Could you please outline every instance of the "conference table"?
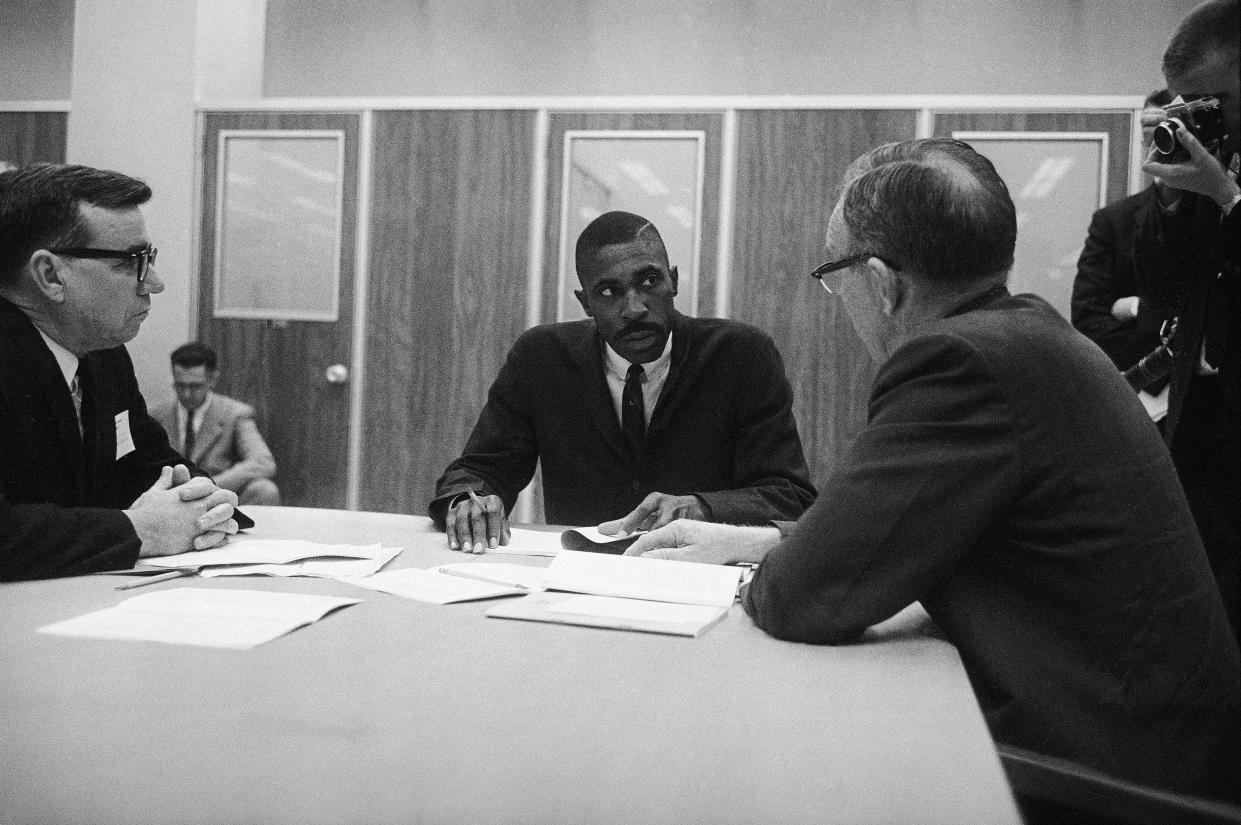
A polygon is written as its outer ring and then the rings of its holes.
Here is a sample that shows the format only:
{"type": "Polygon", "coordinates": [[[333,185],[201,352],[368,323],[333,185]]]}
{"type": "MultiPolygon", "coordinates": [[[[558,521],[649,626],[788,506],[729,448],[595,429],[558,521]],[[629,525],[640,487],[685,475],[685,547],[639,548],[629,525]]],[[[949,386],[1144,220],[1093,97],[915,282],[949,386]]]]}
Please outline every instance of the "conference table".
{"type": "MultiPolygon", "coordinates": [[[[431,605],[329,579],[252,577],[182,578],[118,592],[119,574],[0,584],[0,823],[534,823],[1020,823],[1018,812],[956,650],[928,630],[916,606],[869,631],[860,643],[832,647],[783,642],[759,631],[737,603],[717,625],[695,638],[487,618],[489,602],[431,605]],[[254,649],[236,650],[55,636],[36,632],[42,626],[101,609],[148,590],[189,586],[351,596],[363,601],[254,649]]],[[[386,569],[462,561],[425,518],[390,514],[253,506],[254,535],[404,548],[386,569]]],[[[496,561],[546,565],[550,559],[495,553],[496,561]]]]}

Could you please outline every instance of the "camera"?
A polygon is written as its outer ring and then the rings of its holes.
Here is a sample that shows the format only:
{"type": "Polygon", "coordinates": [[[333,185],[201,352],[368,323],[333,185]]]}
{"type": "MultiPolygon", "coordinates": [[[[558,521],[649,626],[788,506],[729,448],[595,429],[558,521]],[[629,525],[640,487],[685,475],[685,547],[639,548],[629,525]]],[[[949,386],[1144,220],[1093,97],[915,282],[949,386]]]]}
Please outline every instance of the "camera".
{"type": "Polygon", "coordinates": [[[1169,104],[1163,108],[1165,119],[1154,128],[1153,141],[1159,154],[1169,157],[1188,157],[1178,138],[1178,131],[1183,128],[1193,134],[1203,146],[1212,149],[1214,143],[1224,137],[1223,117],[1219,100],[1212,95],[1186,102],[1169,104]]]}

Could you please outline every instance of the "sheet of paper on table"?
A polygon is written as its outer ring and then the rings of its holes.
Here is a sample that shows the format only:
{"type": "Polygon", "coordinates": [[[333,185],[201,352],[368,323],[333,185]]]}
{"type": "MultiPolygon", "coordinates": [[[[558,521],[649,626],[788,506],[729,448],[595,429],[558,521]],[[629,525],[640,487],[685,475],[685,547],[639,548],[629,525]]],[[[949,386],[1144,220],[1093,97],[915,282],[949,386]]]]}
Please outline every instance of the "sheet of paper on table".
{"type": "Polygon", "coordinates": [[[116,606],[39,628],[39,632],[57,635],[118,640],[137,640],[211,647],[242,649],[251,648],[321,619],[333,610],[358,603],[360,599],[260,591],[193,588],[173,588],[130,597],[116,606]]]}
{"type": "Polygon", "coordinates": [[[283,577],[313,577],[338,579],[363,577],[375,574],[394,558],[402,552],[402,548],[381,548],[374,558],[313,558],[281,564],[252,564],[213,566],[202,568],[200,575],[206,578],[228,576],[261,575],[283,577]]]}
{"type": "Polygon", "coordinates": [[[553,561],[544,573],[543,584],[547,589],[589,594],[685,604],[708,605],[727,608],[733,603],[742,572],[740,567],[563,550],[553,561]]]}
{"type": "Polygon", "coordinates": [[[383,558],[385,563],[392,558],[394,549],[399,553],[399,548],[382,548],[379,544],[358,546],[338,544],[326,544],[300,540],[277,540],[240,537],[231,540],[223,547],[159,557],[143,558],[142,563],[147,566],[174,569],[186,569],[230,565],[282,565],[309,559],[345,559],[374,561],[383,558]]]}
{"type": "Polygon", "coordinates": [[[502,585],[443,573],[432,569],[406,568],[379,573],[362,578],[340,579],[346,583],[415,600],[437,604],[446,604],[529,593],[525,588],[502,585]]]}
{"type": "Polygon", "coordinates": [[[490,553],[553,557],[561,551],[560,533],[553,531],[542,531],[517,528],[512,528],[510,532],[510,543],[486,551],[490,553]]]}
{"type": "Polygon", "coordinates": [[[603,596],[583,595],[568,593],[541,592],[493,606],[486,613],[487,617],[502,618],[696,637],[727,615],[728,607],[682,604],[603,596]]]}

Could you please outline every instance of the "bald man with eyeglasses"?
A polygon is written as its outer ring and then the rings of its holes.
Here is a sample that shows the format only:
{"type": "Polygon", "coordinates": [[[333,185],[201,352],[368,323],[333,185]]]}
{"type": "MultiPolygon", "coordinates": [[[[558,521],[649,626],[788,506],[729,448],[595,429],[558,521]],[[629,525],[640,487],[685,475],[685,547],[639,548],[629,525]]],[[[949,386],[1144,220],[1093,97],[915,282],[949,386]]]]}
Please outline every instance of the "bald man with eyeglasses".
{"type": "Polygon", "coordinates": [[[135,337],[151,306],[151,296],[164,290],[140,207],[152,197],[147,184],[119,173],[72,165],[37,164],[0,173],[0,581],[65,576],[132,567],[138,559],[213,547],[250,521],[235,511],[236,494],[217,486],[171,448],[163,428],[149,416],[124,345],[135,337]]]}

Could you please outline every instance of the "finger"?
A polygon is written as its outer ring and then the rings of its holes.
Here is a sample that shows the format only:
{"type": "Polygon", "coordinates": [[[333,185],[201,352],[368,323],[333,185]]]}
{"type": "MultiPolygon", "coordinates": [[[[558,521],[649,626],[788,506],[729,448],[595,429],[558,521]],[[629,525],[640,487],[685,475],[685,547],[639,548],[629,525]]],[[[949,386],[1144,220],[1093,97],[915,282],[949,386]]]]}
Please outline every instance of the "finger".
{"type": "Polygon", "coordinates": [[[160,469],[160,475],[150,489],[153,490],[167,490],[172,488],[172,467],[165,466],[160,469]]]}
{"type": "Polygon", "coordinates": [[[477,504],[471,503],[470,510],[470,527],[472,535],[472,548],[467,548],[467,552],[471,551],[476,554],[482,554],[487,548],[487,515],[484,508],[477,504]]]}
{"type": "Polygon", "coordinates": [[[501,533],[501,525],[504,520],[504,507],[497,497],[489,497],[486,501],[486,537],[488,549],[495,549],[499,544],[501,533]]]}
{"type": "MultiPolygon", "coordinates": [[[[220,529],[219,525],[230,523],[237,524],[233,519],[235,509],[231,504],[224,502],[213,507],[198,518],[197,523],[200,530],[205,531],[220,529]]],[[[235,528],[232,532],[236,532],[235,528]]]]}
{"type": "Polygon", "coordinates": [[[624,554],[637,556],[642,555],[658,548],[677,545],[673,528],[661,528],[661,529],[649,532],[643,534],[627,548],[624,554]]]}
{"type": "Polygon", "coordinates": [[[659,509],[660,503],[660,494],[650,494],[630,513],[623,518],[618,531],[616,535],[623,536],[641,528],[647,521],[651,514],[659,509]]]}
{"type": "Polygon", "coordinates": [[[445,529],[447,537],[448,546],[450,550],[456,551],[460,549],[460,542],[457,525],[459,508],[454,506],[447,509],[445,519],[445,529]]]}
{"type": "Polygon", "coordinates": [[[623,519],[615,519],[613,520],[604,522],[599,524],[596,529],[600,533],[606,535],[616,535],[621,526],[623,519]]]}
{"type": "Polygon", "coordinates": [[[500,544],[504,545],[510,544],[511,539],[511,530],[509,521],[507,517],[504,517],[501,523],[502,528],[500,544]]]}
{"type": "Polygon", "coordinates": [[[201,550],[207,549],[224,544],[228,538],[228,534],[222,531],[211,530],[200,534],[194,538],[193,543],[194,549],[201,550]]]}
{"type": "Polygon", "coordinates": [[[191,474],[187,467],[183,464],[177,464],[172,469],[172,482],[173,486],[184,484],[190,480],[191,474]]]}
{"type": "Polygon", "coordinates": [[[663,527],[677,519],[685,515],[684,508],[678,507],[673,507],[660,510],[653,514],[649,524],[646,529],[653,530],[663,527]]]}
{"type": "MultiPolygon", "coordinates": [[[[195,477],[179,484],[174,483],[181,501],[194,501],[205,497],[220,489],[208,477],[195,477]]],[[[173,477],[175,482],[176,474],[174,469],[173,477]]]]}

